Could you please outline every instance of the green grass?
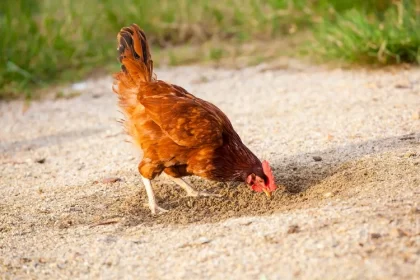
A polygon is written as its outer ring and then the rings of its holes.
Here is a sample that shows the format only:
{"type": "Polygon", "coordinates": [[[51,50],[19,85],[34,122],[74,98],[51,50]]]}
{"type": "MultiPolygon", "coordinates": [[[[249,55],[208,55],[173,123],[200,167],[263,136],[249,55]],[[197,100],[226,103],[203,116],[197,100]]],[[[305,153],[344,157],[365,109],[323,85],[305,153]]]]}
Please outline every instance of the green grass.
{"type": "Polygon", "coordinates": [[[420,4],[410,0],[406,0],[397,3],[382,13],[367,15],[355,9],[348,10],[343,13],[332,12],[334,18],[330,19],[326,18],[315,30],[316,37],[318,45],[314,50],[324,57],[356,63],[378,64],[411,63],[420,64],[420,4]]]}
{"type": "Polygon", "coordinates": [[[153,53],[157,61],[173,65],[203,61],[218,61],[245,54],[242,47],[251,42],[271,42],[262,44],[250,55],[255,56],[254,63],[283,54],[281,47],[277,54],[266,50],[277,41],[286,41],[312,32],[314,40],[306,50],[309,54],[324,58],[355,63],[384,64],[406,62],[419,64],[420,27],[419,23],[420,0],[391,1],[387,0],[234,0],[219,1],[197,0],[52,0],[3,0],[0,8],[0,98],[23,96],[30,97],[37,91],[52,84],[78,80],[99,68],[113,70],[117,68],[115,37],[120,28],[134,22],[144,28],[153,47],[153,53]]]}

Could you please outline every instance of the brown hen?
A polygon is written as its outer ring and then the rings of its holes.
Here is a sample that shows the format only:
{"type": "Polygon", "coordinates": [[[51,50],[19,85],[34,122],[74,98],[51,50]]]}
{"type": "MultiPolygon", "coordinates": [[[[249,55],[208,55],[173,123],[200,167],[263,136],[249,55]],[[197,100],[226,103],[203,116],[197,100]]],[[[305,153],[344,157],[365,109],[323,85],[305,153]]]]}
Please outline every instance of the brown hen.
{"type": "Polygon", "coordinates": [[[258,192],[264,191],[268,196],[276,189],[273,176],[268,162],[261,162],[242,142],[224,113],[214,105],[194,96],[181,87],[156,79],[153,72],[153,64],[145,34],[137,25],[123,28],[118,35],[118,50],[122,71],[116,74],[113,89],[119,98],[119,104],[125,115],[124,126],[135,142],[142,150],[144,156],[138,167],[147,192],[149,208],[153,214],[167,211],[157,205],[151,184],[152,179],[164,172],[191,196],[206,196],[217,195],[197,191],[181,178],[185,176],[194,175],[214,181],[240,181],[245,182],[254,190],[258,192]]]}

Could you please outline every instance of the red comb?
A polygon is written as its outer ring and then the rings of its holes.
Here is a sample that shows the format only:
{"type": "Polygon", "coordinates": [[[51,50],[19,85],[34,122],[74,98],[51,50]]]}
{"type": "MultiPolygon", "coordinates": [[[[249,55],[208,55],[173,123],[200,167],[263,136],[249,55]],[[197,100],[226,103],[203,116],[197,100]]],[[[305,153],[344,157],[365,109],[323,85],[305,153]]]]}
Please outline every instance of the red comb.
{"type": "Polygon", "coordinates": [[[268,188],[270,191],[274,191],[276,189],[275,180],[272,171],[268,162],[269,161],[264,160],[262,163],[263,170],[264,174],[268,177],[268,188]]]}

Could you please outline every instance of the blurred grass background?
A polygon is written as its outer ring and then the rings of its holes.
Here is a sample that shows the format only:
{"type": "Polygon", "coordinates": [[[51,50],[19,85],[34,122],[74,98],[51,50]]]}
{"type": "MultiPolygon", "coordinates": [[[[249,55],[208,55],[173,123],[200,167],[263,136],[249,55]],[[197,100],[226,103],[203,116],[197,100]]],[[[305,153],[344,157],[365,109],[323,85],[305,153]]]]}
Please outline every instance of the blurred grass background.
{"type": "Polygon", "coordinates": [[[269,56],[284,55],[285,51],[274,42],[299,38],[297,48],[293,47],[293,56],[298,49],[312,58],[344,61],[350,63],[383,65],[399,63],[420,64],[420,0],[230,0],[220,1],[198,0],[39,0],[2,0],[0,7],[0,99],[22,96],[31,97],[35,89],[43,88],[52,84],[80,79],[98,69],[103,69],[105,74],[117,68],[115,35],[122,26],[136,23],[144,29],[153,47],[153,52],[156,62],[164,61],[172,65],[209,60],[219,60],[227,56],[240,55],[240,51],[232,51],[232,46],[240,46],[256,42],[258,46],[252,54],[255,58],[252,63],[263,62],[269,56]],[[271,46],[277,46],[273,52],[265,51],[271,46]]]}

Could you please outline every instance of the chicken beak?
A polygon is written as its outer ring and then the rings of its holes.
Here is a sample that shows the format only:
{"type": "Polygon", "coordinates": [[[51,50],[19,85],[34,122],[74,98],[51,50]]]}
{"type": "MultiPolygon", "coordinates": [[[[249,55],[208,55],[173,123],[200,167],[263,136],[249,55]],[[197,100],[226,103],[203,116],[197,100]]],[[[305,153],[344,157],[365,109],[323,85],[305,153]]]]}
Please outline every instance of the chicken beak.
{"type": "Polygon", "coordinates": [[[272,196],[270,191],[269,191],[265,189],[263,189],[264,192],[269,199],[271,199],[272,196]]]}

